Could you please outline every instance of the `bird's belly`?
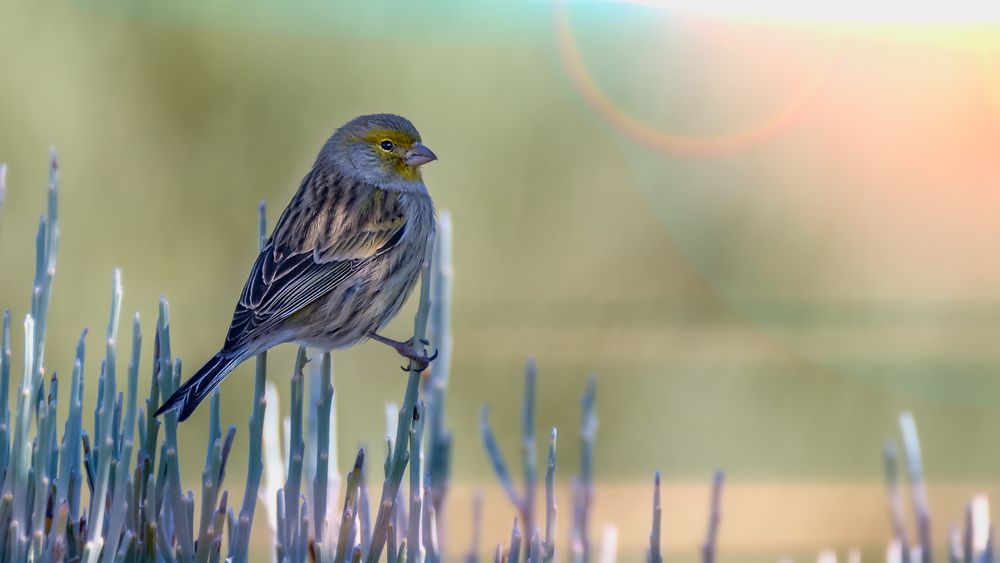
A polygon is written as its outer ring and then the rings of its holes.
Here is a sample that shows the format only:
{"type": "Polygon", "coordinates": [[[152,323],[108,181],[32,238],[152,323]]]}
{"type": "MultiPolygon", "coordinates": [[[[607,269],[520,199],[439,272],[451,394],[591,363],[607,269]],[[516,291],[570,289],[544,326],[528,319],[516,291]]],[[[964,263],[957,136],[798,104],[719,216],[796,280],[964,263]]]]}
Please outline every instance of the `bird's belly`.
{"type": "Polygon", "coordinates": [[[349,347],[359,342],[389,322],[399,311],[413,287],[419,274],[420,260],[412,260],[412,248],[409,252],[385,256],[357,273],[326,295],[314,302],[302,316],[298,340],[308,346],[326,350],[333,350],[349,347]]]}

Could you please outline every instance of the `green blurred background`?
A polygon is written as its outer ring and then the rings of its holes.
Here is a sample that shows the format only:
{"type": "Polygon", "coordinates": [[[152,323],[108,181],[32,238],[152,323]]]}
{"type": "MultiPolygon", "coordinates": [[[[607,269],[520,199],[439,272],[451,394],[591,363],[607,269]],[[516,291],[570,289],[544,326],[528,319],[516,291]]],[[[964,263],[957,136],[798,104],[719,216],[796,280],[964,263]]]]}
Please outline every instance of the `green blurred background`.
{"type": "MultiPolygon", "coordinates": [[[[998,347],[1000,330],[1000,263],[996,222],[1000,209],[1000,69],[992,25],[832,23],[700,16],[646,2],[558,2],[286,3],[11,0],[0,5],[0,160],[9,164],[7,195],[0,213],[0,304],[20,319],[28,309],[36,218],[43,208],[47,147],[58,147],[62,174],[61,239],[46,362],[50,370],[68,372],[78,331],[90,326],[87,397],[93,397],[113,267],[123,270],[126,311],[139,311],[149,337],[159,295],[170,298],[176,350],[190,373],[218,347],[255,251],[256,205],[263,198],[273,223],[331,130],[357,114],[390,110],[410,117],[439,158],[424,174],[439,208],[451,211],[455,230],[454,362],[447,416],[455,434],[453,517],[462,531],[471,490],[487,491],[490,545],[504,537],[513,511],[502,499],[478,439],[478,410],[489,403],[502,446],[514,454],[524,358],[534,355],[540,368],[538,425],[560,427],[560,480],[564,485],[578,462],[579,401],[588,373],[598,377],[597,524],[617,523],[623,560],[638,560],[648,531],[648,488],[654,469],[665,472],[665,536],[672,560],[692,560],[703,531],[708,480],[714,468],[726,469],[729,486],[719,549],[732,559],[762,560],[829,547],[881,554],[888,536],[880,484],[882,442],[895,436],[898,412],[912,410],[921,429],[937,530],[960,518],[967,495],[1000,488],[998,347]]],[[[400,398],[404,382],[392,351],[367,343],[335,355],[340,457],[367,443],[381,456],[385,402],[400,398]]],[[[222,384],[223,422],[238,425],[228,489],[241,491],[250,392],[248,364],[222,384]]],[[[197,483],[208,412],[203,408],[182,429],[187,484],[197,483]]],[[[270,374],[286,400],[293,349],[286,345],[273,354],[270,374]]],[[[412,302],[388,332],[403,339],[411,329],[412,302]]],[[[266,521],[258,517],[255,541],[264,557],[266,521]]],[[[457,553],[466,543],[457,530],[449,547],[457,553]]]]}

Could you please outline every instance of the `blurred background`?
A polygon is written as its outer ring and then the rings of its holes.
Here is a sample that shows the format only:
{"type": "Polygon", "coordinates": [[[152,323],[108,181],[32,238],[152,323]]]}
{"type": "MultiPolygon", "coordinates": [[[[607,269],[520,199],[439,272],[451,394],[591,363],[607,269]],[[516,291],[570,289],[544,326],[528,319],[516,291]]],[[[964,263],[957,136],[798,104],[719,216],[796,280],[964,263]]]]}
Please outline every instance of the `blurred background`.
{"type": "MultiPolygon", "coordinates": [[[[329,133],[356,114],[387,111],[407,115],[440,158],[424,174],[439,208],[451,211],[455,230],[454,359],[448,407],[456,454],[449,549],[465,550],[470,499],[477,488],[486,492],[485,546],[505,540],[513,513],[493,475],[477,435],[479,408],[489,403],[502,447],[516,460],[523,362],[534,355],[539,365],[539,432],[560,427],[560,505],[578,461],[579,398],[590,373],[599,381],[595,525],[617,524],[622,561],[638,561],[647,543],[652,472],[664,473],[664,538],[668,560],[694,560],[705,528],[710,476],[717,467],[728,472],[719,549],[726,561],[773,561],[783,555],[812,558],[819,548],[860,548],[866,558],[880,557],[890,536],[882,487],[881,447],[896,431],[897,413],[911,409],[920,427],[937,539],[963,515],[965,499],[976,492],[1000,494],[1000,455],[993,431],[1000,426],[1000,230],[1000,32],[996,7],[961,2],[932,8],[842,2],[825,8],[730,2],[431,1],[416,3],[249,2],[12,0],[0,4],[0,159],[10,165],[0,221],[0,304],[19,319],[28,311],[36,219],[44,208],[47,149],[59,148],[62,181],[61,238],[47,348],[48,369],[69,373],[78,332],[90,326],[87,397],[92,402],[114,267],[123,268],[126,311],[139,311],[150,344],[158,296],[171,300],[175,350],[191,373],[219,346],[254,254],[257,203],[266,200],[272,224],[329,133]]],[[[334,355],[341,471],[359,444],[383,455],[384,402],[400,399],[405,382],[393,351],[366,343],[334,355]]],[[[222,384],[223,424],[239,425],[226,488],[241,492],[252,367],[247,363],[222,384]]],[[[208,408],[181,427],[187,484],[198,483],[208,408]]],[[[269,372],[286,405],[292,346],[273,353],[269,372]]],[[[387,332],[401,340],[411,332],[412,302],[387,332]]],[[[267,553],[266,519],[256,519],[259,554],[267,553]]]]}

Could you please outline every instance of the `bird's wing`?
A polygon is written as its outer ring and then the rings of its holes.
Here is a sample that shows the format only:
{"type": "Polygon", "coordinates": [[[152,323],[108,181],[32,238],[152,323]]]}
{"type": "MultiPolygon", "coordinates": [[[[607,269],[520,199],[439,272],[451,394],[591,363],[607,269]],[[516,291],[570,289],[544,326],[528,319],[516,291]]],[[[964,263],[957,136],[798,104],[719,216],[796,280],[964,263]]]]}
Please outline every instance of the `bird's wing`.
{"type": "Polygon", "coordinates": [[[258,257],[250,273],[236,308],[223,350],[234,351],[279,327],[283,322],[317,299],[333,290],[360,269],[373,257],[395,246],[405,233],[406,221],[399,198],[393,194],[359,184],[345,186],[335,178],[332,184],[307,177],[279,221],[270,240],[258,257]]]}

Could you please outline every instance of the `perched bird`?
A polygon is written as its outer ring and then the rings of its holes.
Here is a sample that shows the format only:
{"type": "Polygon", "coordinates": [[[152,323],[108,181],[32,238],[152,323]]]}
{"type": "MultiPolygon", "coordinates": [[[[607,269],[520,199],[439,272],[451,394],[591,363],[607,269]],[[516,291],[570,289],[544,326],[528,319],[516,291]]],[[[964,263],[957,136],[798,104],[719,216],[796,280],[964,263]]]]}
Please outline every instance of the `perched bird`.
{"type": "Polygon", "coordinates": [[[254,263],[235,309],[232,322],[221,350],[159,407],[155,415],[177,409],[179,421],[187,419],[205,397],[241,362],[274,346],[293,341],[324,350],[342,349],[369,338],[390,346],[422,370],[431,359],[409,342],[396,342],[377,333],[397,314],[415,284],[435,222],[434,204],[422,180],[420,167],[436,159],[436,155],[421,143],[421,137],[410,121],[398,115],[378,114],[357,117],[338,129],[322,147],[314,164],[276,224],[270,238],[254,263]]]}

